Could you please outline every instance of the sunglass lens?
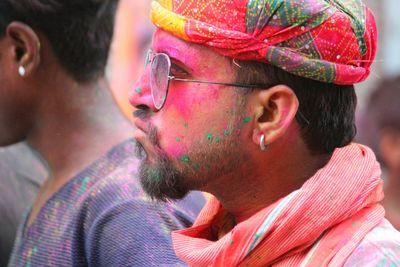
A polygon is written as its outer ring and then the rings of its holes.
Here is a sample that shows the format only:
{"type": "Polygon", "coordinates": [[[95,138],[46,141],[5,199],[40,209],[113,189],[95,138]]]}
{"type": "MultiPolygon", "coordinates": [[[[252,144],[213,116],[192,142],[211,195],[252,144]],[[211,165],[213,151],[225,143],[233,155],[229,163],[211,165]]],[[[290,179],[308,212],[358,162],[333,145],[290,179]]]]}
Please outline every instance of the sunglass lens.
{"type": "Polygon", "coordinates": [[[167,92],[168,88],[169,79],[168,79],[170,67],[170,62],[168,56],[164,54],[157,54],[152,61],[150,82],[153,100],[156,109],[160,109],[162,108],[166,99],[167,92]]]}

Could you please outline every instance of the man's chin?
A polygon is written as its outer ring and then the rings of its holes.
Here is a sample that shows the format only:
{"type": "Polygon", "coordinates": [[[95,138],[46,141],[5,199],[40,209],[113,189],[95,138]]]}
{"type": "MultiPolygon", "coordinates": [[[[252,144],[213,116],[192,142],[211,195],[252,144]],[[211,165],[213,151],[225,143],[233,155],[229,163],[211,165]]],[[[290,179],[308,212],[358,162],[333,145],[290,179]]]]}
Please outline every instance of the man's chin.
{"type": "Polygon", "coordinates": [[[174,169],[174,168],[168,160],[161,158],[157,161],[149,160],[147,159],[143,160],[140,166],[139,172],[139,176],[142,187],[146,194],[148,195],[153,199],[166,202],[167,201],[182,199],[189,191],[184,185],[183,178],[179,172],[174,169]]]}

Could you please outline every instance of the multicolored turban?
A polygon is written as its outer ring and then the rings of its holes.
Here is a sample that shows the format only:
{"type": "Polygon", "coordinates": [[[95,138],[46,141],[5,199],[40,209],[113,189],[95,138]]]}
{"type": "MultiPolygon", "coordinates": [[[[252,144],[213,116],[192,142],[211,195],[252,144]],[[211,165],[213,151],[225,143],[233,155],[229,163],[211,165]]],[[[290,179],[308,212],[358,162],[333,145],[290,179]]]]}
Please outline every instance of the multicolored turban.
{"type": "Polygon", "coordinates": [[[158,27],[184,40],[208,46],[214,49],[221,54],[232,58],[246,60],[255,60],[271,64],[296,75],[324,82],[339,84],[353,84],[365,80],[370,72],[370,68],[376,53],[377,32],[373,13],[359,0],[208,0],[160,0],[152,2],[150,19],[158,27]]]}

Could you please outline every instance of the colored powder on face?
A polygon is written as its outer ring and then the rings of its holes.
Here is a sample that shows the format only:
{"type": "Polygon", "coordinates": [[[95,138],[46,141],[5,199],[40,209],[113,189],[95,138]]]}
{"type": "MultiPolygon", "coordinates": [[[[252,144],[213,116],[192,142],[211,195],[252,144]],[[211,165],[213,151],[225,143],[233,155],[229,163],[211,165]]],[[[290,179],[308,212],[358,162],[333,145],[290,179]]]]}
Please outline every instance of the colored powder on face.
{"type": "Polygon", "coordinates": [[[246,124],[250,122],[251,120],[251,118],[249,117],[245,117],[243,120],[243,124],[246,124]]]}
{"type": "Polygon", "coordinates": [[[141,93],[141,88],[138,87],[136,90],[136,93],[139,94],[141,93]]]}
{"type": "Polygon", "coordinates": [[[81,190],[84,191],[86,190],[88,182],[89,182],[90,178],[91,177],[85,177],[81,185],[81,190]]]}
{"type": "Polygon", "coordinates": [[[184,155],[179,159],[184,162],[189,162],[190,160],[189,156],[185,155],[184,155]]]}
{"type": "Polygon", "coordinates": [[[209,132],[206,136],[207,140],[211,142],[213,141],[213,135],[210,133],[209,132]]]}
{"type": "Polygon", "coordinates": [[[176,140],[176,142],[181,142],[181,138],[179,137],[177,137],[176,140]]]}
{"type": "Polygon", "coordinates": [[[215,139],[215,141],[218,145],[219,144],[221,139],[218,135],[215,139]]]}
{"type": "Polygon", "coordinates": [[[195,171],[199,171],[201,167],[200,168],[200,164],[197,163],[193,165],[193,167],[195,171]]]}
{"type": "Polygon", "coordinates": [[[208,170],[210,170],[212,166],[211,165],[209,162],[205,164],[207,165],[204,167],[208,170]]]}
{"type": "Polygon", "coordinates": [[[225,130],[224,133],[225,136],[230,136],[232,134],[231,131],[227,130],[225,130]]]}
{"type": "Polygon", "coordinates": [[[188,123],[184,123],[183,126],[186,128],[188,128],[188,123]]]}

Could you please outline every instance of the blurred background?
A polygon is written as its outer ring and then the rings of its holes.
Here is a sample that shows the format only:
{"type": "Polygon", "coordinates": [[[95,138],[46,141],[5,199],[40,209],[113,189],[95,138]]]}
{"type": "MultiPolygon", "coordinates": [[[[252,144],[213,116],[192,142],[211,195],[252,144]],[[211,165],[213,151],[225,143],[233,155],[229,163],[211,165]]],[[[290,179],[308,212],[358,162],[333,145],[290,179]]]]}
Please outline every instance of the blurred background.
{"type": "Polygon", "coordinates": [[[373,70],[369,79],[361,84],[357,85],[357,92],[359,99],[359,112],[362,112],[366,104],[368,97],[379,82],[384,78],[389,76],[392,77],[400,74],[400,16],[397,11],[400,3],[399,0],[382,0],[378,1],[374,0],[365,0],[364,2],[373,10],[376,18],[378,29],[378,51],[375,62],[373,65],[373,70]]]}

